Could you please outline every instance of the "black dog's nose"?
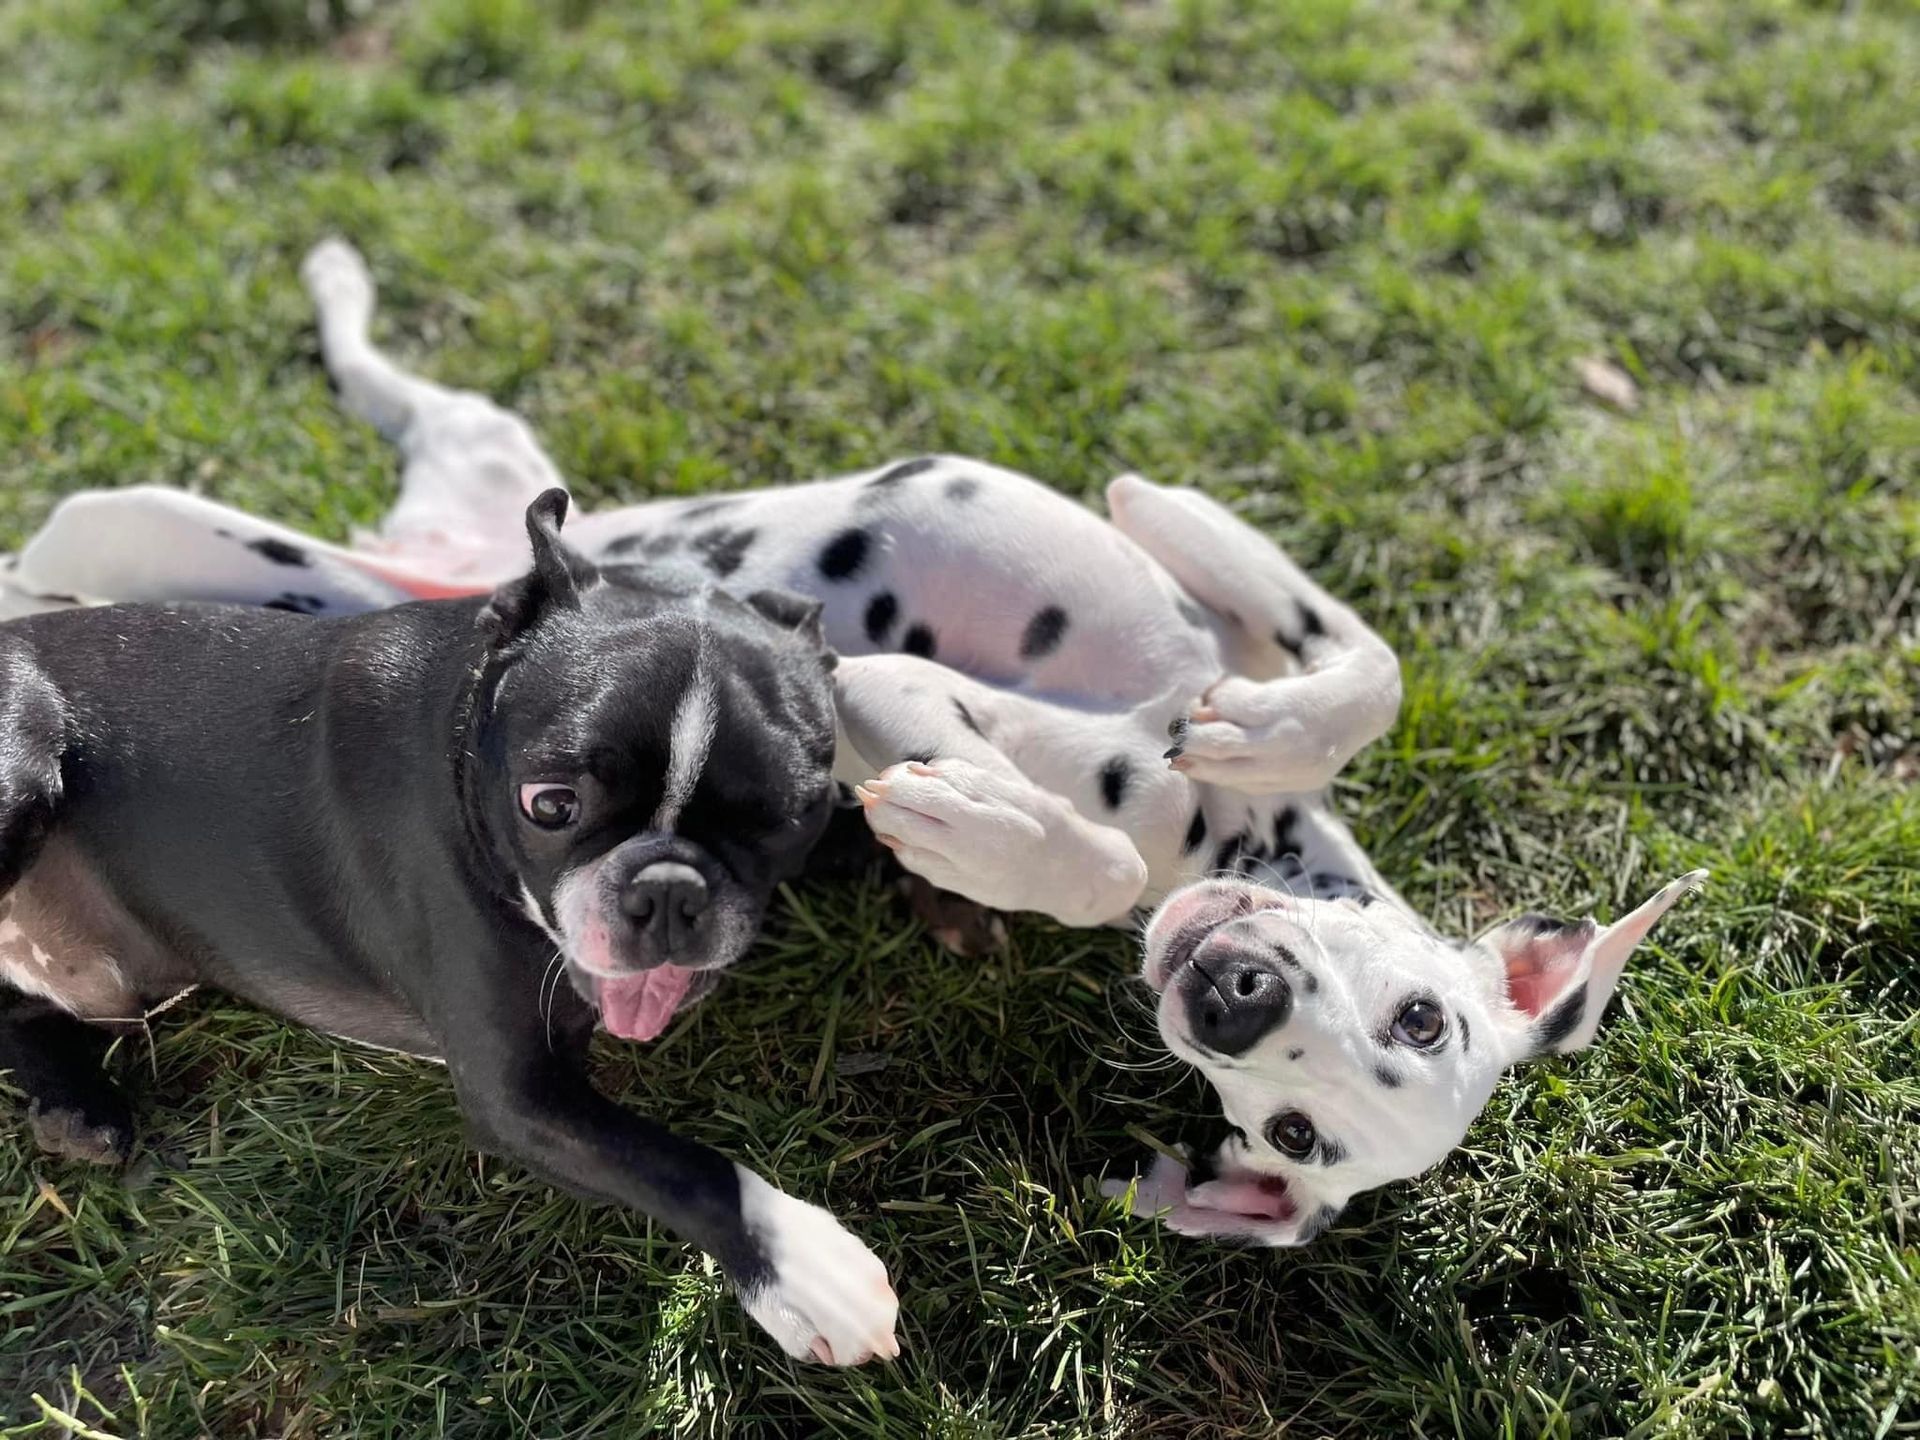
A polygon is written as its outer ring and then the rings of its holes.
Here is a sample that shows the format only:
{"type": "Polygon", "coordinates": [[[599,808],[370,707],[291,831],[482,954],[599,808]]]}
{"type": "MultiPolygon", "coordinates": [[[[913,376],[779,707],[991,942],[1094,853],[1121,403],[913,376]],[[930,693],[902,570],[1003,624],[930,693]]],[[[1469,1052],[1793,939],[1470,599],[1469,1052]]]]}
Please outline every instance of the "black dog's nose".
{"type": "Polygon", "coordinates": [[[1232,950],[1210,956],[1199,955],[1191,962],[1183,986],[1183,997],[1191,1033],[1198,1043],[1217,1054],[1241,1055],[1263,1036],[1285,1022],[1293,1006],[1293,989],[1272,962],[1255,951],[1232,950]]]}
{"type": "Polygon", "coordinates": [[[697,870],[685,864],[659,861],[635,873],[621,894],[621,908],[649,938],[668,947],[685,938],[709,903],[709,893],[705,880],[697,870]]]}

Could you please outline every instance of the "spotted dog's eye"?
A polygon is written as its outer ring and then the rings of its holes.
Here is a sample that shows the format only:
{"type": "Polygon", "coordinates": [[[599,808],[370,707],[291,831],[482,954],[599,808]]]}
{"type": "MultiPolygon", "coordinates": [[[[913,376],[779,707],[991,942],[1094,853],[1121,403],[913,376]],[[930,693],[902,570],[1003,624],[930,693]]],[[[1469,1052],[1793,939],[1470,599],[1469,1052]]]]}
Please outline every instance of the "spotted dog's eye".
{"type": "Polygon", "coordinates": [[[557,784],[526,784],[519,788],[519,802],[522,813],[535,825],[547,830],[561,830],[573,825],[579,818],[580,804],[577,794],[571,787],[557,784]]]}
{"type": "Polygon", "coordinates": [[[1405,1006],[1393,1022],[1392,1033],[1395,1039],[1408,1046],[1420,1049],[1430,1048],[1440,1040],[1446,1031],[1445,1013],[1434,1002],[1422,999],[1414,1001],[1405,1006]]]}
{"type": "Polygon", "coordinates": [[[1269,1122],[1265,1134],[1269,1144],[1282,1153],[1296,1159],[1303,1159],[1313,1150],[1317,1137],[1315,1127],[1302,1111],[1289,1111],[1279,1115],[1269,1122]]]}

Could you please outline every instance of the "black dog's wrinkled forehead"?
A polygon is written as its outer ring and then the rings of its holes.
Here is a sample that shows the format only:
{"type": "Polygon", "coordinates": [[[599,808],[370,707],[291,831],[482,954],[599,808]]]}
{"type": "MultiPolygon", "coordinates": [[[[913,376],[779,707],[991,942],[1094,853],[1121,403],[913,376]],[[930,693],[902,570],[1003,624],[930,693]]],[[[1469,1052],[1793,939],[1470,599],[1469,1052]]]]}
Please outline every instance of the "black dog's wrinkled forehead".
{"type": "Polygon", "coordinates": [[[686,591],[646,576],[612,569],[585,597],[581,610],[549,613],[526,639],[497,692],[494,710],[506,763],[517,768],[590,771],[611,782],[665,768],[675,728],[694,706],[711,730],[707,766],[717,778],[755,790],[778,809],[806,803],[831,765],[835,740],[831,680],[820,645],[718,591],[686,591]]]}

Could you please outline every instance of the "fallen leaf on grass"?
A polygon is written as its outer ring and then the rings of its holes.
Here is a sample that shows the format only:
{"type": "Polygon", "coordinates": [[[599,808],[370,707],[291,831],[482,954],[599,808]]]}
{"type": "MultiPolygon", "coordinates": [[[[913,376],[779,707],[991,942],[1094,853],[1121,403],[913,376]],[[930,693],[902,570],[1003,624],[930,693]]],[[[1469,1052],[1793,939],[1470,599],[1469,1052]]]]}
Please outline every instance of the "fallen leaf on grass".
{"type": "Polygon", "coordinates": [[[1576,370],[1582,387],[1590,396],[1615,409],[1628,413],[1637,411],[1640,401],[1639,389],[1631,376],[1608,360],[1596,357],[1584,357],[1576,361],[1576,370]]]}

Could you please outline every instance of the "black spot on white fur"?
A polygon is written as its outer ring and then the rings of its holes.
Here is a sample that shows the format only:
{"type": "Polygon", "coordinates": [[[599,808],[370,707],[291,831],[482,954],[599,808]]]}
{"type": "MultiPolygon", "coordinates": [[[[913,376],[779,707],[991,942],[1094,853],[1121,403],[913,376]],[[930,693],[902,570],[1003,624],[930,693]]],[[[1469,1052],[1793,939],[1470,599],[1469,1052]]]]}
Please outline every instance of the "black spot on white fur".
{"type": "Polygon", "coordinates": [[[1305,1051],[1301,1048],[1296,1047],[1287,1049],[1286,1054],[1287,1060],[1291,1062],[1297,1062],[1303,1058],[1305,1051]]]}
{"type": "Polygon", "coordinates": [[[1334,1166],[1344,1161],[1348,1154],[1346,1147],[1339,1142],[1322,1137],[1316,1158],[1323,1167],[1334,1166]]]}
{"type": "Polygon", "coordinates": [[[871,537],[865,529],[851,528],[838,533],[823,549],[818,560],[818,569],[823,578],[836,583],[854,579],[866,565],[871,545],[871,537]]]}
{"type": "Polygon", "coordinates": [[[1118,811],[1124,802],[1131,776],[1131,762],[1124,756],[1115,756],[1108,760],[1100,772],[1100,784],[1102,797],[1108,809],[1118,811]]]}
{"type": "Polygon", "coordinates": [[[1276,812],[1273,851],[1276,858],[1300,854],[1301,846],[1297,834],[1299,816],[1295,808],[1289,804],[1276,812]]]}
{"type": "Polygon", "coordinates": [[[1401,1087],[1402,1080],[1396,1073],[1384,1066],[1376,1066],[1373,1071],[1374,1078],[1383,1088],[1394,1089],[1401,1087]]]}
{"type": "Polygon", "coordinates": [[[691,522],[717,514],[739,503],[738,497],[720,497],[699,501],[686,506],[678,511],[673,518],[683,522],[691,522]]]}
{"type": "Polygon", "coordinates": [[[972,498],[980,489],[980,482],[973,477],[961,476],[950,480],[944,488],[945,497],[957,503],[963,503],[972,498]]]}
{"type": "Polygon", "coordinates": [[[1460,1036],[1461,1049],[1463,1054],[1468,1053],[1471,1047],[1471,1030],[1466,1016],[1463,1014],[1458,1017],[1458,1025],[1460,1036]]]}
{"type": "Polygon", "coordinates": [[[985,733],[963,701],[955,697],[954,705],[958,718],[965,727],[976,735],[985,738],[985,733]]]}
{"type": "Polygon", "coordinates": [[[937,637],[930,627],[922,623],[917,623],[909,627],[902,639],[901,648],[907,653],[931,659],[937,651],[937,637]]]}
{"type": "Polygon", "coordinates": [[[757,536],[757,530],[720,527],[701,533],[689,542],[690,548],[700,554],[707,568],[718,577],[725,578],[737,570],[757,536]]]}
{"type": "Polygon", "coordinates": [[[1204,843],[1207,832],[1207,825],[1204,810],[1196,808],[1183,841],[1182,853],[1190,853],[1196,850],[1204,843]]]}
{"type": "Polygon", "coordinates": [[[864,630],[869,640],[875,643],[883,643],[897,620],[899,608],[897,599],[891,591],[880,591],[870,599],[864,614],[864,630]]]}
{"type": "Polygon", "coordinates": [[[1035,613],[1026,626],[1019,651],[1023,659],[1032,660],[1042,658],[1054,652],[1062,642],[1068,627],[1069,620],[1065,610],[1057,606],[1047,606],[1035,613]]]}
{"type": "Polygon", "coordinates": [[[938,463],[934,458],[924,457],[895,465],[868,482],[865,488],[870,491],[882,491],[896,486],[907,479],[932,469],[938,463]]]}
{"type": "Polygon", "coordinates": [[[1235,872],[1247,848],[1251,837],[1247,832],[1243,831],[1230,837],[1220,845],[1216,851],[1212,867],[1215,872],[1235,872]]]}
{"type": "Polygon", "coordinates": [[[1534,1038],[1538,1050],[1543,1052],[1553,1050],[1578,1028],[1585,1016],[1587,996],[1583,985],[1567,996],[1542,1018],[1535,1029],[1534,1038]]]}
{"type": "Polygon", "coordinates": [[[274,537],[262,537],[245,543],[246,547],[274,564],[292,567],[309,567],[312,562],[306,551],[299,547],[274,537]]]}
{"type": "Polygon", "coordinates": [[[604,547],[603,554],[608,557],[618,557],[639,549],[647,558],[658,559],[672,552],[679,547],[680,539],[666,531],[653,534],[637,533],[620,537],[610,542],[604,547]]]}

